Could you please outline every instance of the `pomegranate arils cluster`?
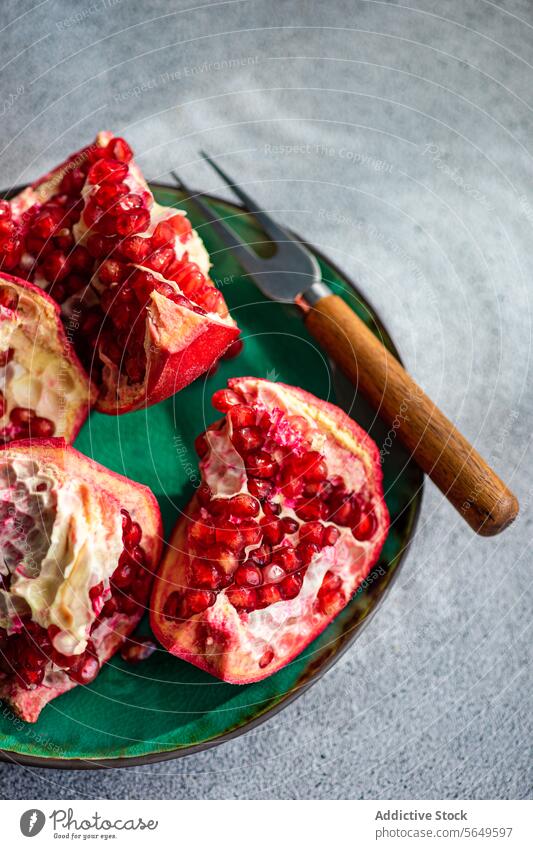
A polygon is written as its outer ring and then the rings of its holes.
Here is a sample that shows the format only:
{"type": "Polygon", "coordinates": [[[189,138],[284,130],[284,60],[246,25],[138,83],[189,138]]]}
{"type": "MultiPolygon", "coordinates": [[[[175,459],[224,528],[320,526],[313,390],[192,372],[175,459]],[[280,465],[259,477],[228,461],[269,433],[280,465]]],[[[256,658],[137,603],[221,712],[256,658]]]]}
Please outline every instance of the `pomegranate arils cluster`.
{"type": "MultiPolygon", "coordinates": [[[[311,449],[310,442],[303,434],[308,427],[302,418],[292,424],[289,416],[251,404],[236,390],[223,389],[213,395],[213,405],[227,418],[211,427],[218,432],[224,427],[234,448],[243,460],[247,476],[246,491],[227,497],[214,496],[204,483],[197,494],[202,507],[188,527],[187,538],[189,563],[187,576],[189,589],[169,595],[165,612],[168,617],[186,619],[214,605],[218,594],[223,591],[237,611],[249,613],[298,596],[311,560],[326,548],[335,546],[341,535],[340,527],[348,527],[356,540],[369,540],[376,526],[371,507],[366,504],[363,493],[348,492],[342,477],[330,475],[325,457],[319,451],[311,449]]],[[[341,581],[326,573],[317,604],[329,606],[332,596],[341,592],[341,581]]],[[[209,431],[196,439],[196,447],[203,464],[210,458],[209,431]]]]}

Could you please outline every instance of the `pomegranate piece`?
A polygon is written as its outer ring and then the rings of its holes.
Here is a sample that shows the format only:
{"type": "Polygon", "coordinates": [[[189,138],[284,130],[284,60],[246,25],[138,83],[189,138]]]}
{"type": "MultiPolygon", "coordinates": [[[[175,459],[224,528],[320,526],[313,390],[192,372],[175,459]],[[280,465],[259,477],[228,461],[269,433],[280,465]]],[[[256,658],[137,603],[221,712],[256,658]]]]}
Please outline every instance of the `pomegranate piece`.
{"type": "Polygon", "coordinates": [[[150,618],[155,635],[169,651],[226,681],[240,683],[254,682],[280,669],[311,642],[345,606],[377,560],[388,531],[389,519],[382,491],[382,476],[377,447],[367,434],[341,410],[301,390],[255,378],[237,378],[213,395],[212,402],[226,416],[205,433],[199,449],[202,483],[176,527],[153,588],[150,618]],[[261,433],[262,447],[248,453],[234,436],[243,430],[261,433]]]}
{"type": "Polygon", "coordinates": [[[139,409],[167,398],[216,365],[221,357],[238,339],[239,332],[220,293],[209,278],[209,256],[184,213],[156,204],[126,140],[102,131],[94,144],[80,151],[0,208],[0,270],[11,271],[43,288],[60,306],[69,330],[75,320],[76,332],[71,333],[77,353],[96,385],[95,404],[101,412],[116,414],[139,409]]]}
{"type": "Polygon", "coordinates": [[[153,574],[161,554],[162,530],[160,512],[153,494],[145,487],[105,469],[67,445],[62,439],[30,439],[14,441],[0,449],[0,502],[6,506],[0,514],[1,576],[5,602],[0,611],[0,695],[24,721],[35,722],[45,704],[78,684],[89,685],[98,674],[103,663],[123,645],[125,637],[135,628],[148,604],[153,574]]]}
{"type": "Polygon", "coordinates": [[[57,304],[45,293],[33,285],[17,278],[0,273],[0,335],[6,346],[0,353],[0,367],[2,374],[0,401],[0,445],[19,438],[62,437],[70,443],[74,440],[89,411],[91,397],[95,392],[64,331],[57,304]]]}

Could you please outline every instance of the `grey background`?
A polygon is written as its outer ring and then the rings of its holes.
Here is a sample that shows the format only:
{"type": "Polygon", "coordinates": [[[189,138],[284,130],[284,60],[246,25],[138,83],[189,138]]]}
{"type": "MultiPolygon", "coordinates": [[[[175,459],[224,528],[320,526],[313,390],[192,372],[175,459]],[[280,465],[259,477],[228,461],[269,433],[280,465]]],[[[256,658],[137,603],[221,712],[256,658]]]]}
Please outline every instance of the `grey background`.
{"type": "Polygon", "coordinates": [[[490,540],[477,538],[429,484],[416,537],[403,572],[379,614],[341,662],[303,698],[263,726],[215,751],[150,767],[97,773],[55,772],[0,765],[1,793],[9,798],[105,797],[132,798],[354,798],[528,797],[532,789],[531,600],[531,301],[533,206],[530,147],[533,100],[533,4],[527,0],[434,2],[247,0],[207,3],[86,0],[32,3],[16,0],[2,3],[1,183],[6,186],[33,178],[105,127],[128,136],[148,177],[161,180],[175,166],[194,187],[222,193],[221,185],[198,160],[198,149],[205,145],[269,207],[355,277],[385,318],[413,374],[514,487],[522,502],[522,516],[503,536],[490,540]]]}

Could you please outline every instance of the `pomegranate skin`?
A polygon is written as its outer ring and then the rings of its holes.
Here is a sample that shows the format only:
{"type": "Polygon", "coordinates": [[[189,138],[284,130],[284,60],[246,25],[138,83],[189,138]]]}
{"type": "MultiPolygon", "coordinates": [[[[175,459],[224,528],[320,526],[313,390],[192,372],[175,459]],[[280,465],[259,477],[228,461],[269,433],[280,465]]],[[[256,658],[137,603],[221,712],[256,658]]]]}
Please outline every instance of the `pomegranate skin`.
{"type": "MultiPolygon", "coordinates": [[[[328,464],[344,470],[345,485],[352,491],[363,492],[375,519],[374,532],[369,540],[358,540],[351,528],[337,525],[339,533],[328,536],[335,543],[322,548],[312,559],[304,574],[302,587],[299,594],[297,582],[286,598],[276,601],[278,584],[264,584],[271,598],[248,611],[230,602],[233,588],[219,590],[216,602],[200,613],[191,615],[172,608],[170,600],[180,587],[188,586],[188,517],[196,517],[205,504],[194,498],[175,527],[155,581],[151,603],[151,623],[154,634],[170,652],[228,683],[243,684],[259,681],[283,668],[320,634],[345,606],[376,563],[389,529],[389,518],[382,491],[382,473],[377,446],[365,431],[336,406],[323,401],[300,389],[253,378],[238,378],[229,381],[230,389],[244,395],[244,403],[253,407],[257,398],[277,417],[279,392],[290,407],[291,415],[302,413],[314,420],[320,438],[324,437],[328,444],[328,464]]],[[[204,475],[206,458],[202,458],[201,468],[204,475]]],[[[288,502],[283,501],[282,516],[288,502]]],[[[230,497],[226,487],[223,494],[230,497]]]]}
{"type": "MultiPolygon", "coordinates": [[[[118,139],[110,131],[100,131],[94,143],[79,150],[10,201],[13,222],[22,228],[20,237],[28,249],[27,227],[24,221],[43,205],[57,202],[58,193],[65,191],[65,180],[74,183],[79,178],[78,193],[83,186],[84,196],[80,200],[80,217],[69,236],[77,247],[86,253],[91,239],[99,238],[110,243],[98,230],[98,221],[86,217],[86,213],[94,207],[97,185],[91,182],[93,178],[80,172],[91,162],[106,162],[102,151],[115,144],[114,155],[123,156],[126,149],[127,181],[128,198],[144,198],[142,213],[150,225],[135,233],[134,237],[145,237],[148,244],[162,226],[172,232],[170,221],[183,223],[174,233],[176,258],[167,269],[170,275],[154,272],[160,286],[181,295],[180,303],[173,303],[172,298],[150,297],[145,317],[142,308],[134,307],[134,315],[123,318],[122,329],[141,328],[140,339],[117,342],[117,327],[111,327],[108,333],[122,352],[120,374],[105,357],[104,340],[106,325],[101,323],[99,342],[84,343],[82,332],[76,341],[81,358],[98,389],[93,395],[93,404],[100,412],[116,415],[142,409],[166,399],[212,368],[239,337],[239,330],[227,310],[223,297],[209,278],[209,257],[201,240],[182,211],[160,206],[155,202],[143,175],[124,140],[118,139]],[[179,269],[173,274],[172,269],[186,257],[204,280],[204,287],[211,299],[202,314],[197,311],[198,304],[181,279],[179,269]],[[135,353],[143,362],[143,374],[131,376],[127,373],[128,357],[135,343],[135,353]],[[212,304],[216,292],[217,306],[212,304]]],[[[70,268],[76,272],[63,280],[60,274],[61,259],[56,251],[38,262],[48,243],[45,226],[40,244],[28,252],[36,259],[33,266],[15,266],[17,274],[49,287],[51,295],[65,306],[73,293],[83,292],[90,281],[90,297],[110,280],[98,277],[98,263],[88,257],[89,268],[70,268]],[[54,270],[48,272],[47,261],[54,270]]],[[[153,270],[150,256],[135,261],[118,256],[125,269],[124,278],[130,279],[135,270],[153,270]]],[[[96,305],[82,295],[83,312],[101,308],[100,300],[96,305]]],[[[65,250],[68,260],[74,261],[71,246],[65,250]]],[[[107,257],[112,248],[108,246],[100,256],[107,257]]],[[[158,244],[165,245],[163,237],[158,244]]]]}
{"type": "MultiPolygon", "coordinates": [[[[142,543],[146,556],[146,569],[153,575],[161,554],[163,530],[159,506],[151,490],[146,487],[107,469],[66,444],[63,439],[40,439],[18,440],[0,448],[0,461],[3,453],[16,451],[17,456],[35,461],[39,467],[52,470],[61,487],[64,482],[74,479],[84,484],[108,505],[109,513],[121,509],[127,510],[132,520],[138,523],[142,529],[142,543]]],[[[26,689],[14,678],[0,679],[0,699],[4,699],[17,715],[27,722],[36,722],[43,707],[49,702],[78,685],[64,672],[56,672],[53,684],[48,686],[43,683],[31,689],[26,689]]],[[[123,644],[125,639],[135,628],[144,612],[142,607],[132,613],[119,610],[101,622],[91,636],[101,667],[123,644]]]]}
{"type": "MultiPolygon", "coordinates": [[[[58,304],[43,290],[31,283],[14,276],[0,272],[0,292],[8,293],[15,298],[28,304],[32,313],[26,321],[22,313],[22,327],[28,326],[28,333],[31,337],[31,350],[34,354],[38,346],[38,335],[46,340],[47,350],[54,360],[55,366],[53,380],[62,372],[69,375],[76,391],[76,396],[64,404],[63,414],[60,421],[54,421],[54,436],[59,437],[70,443],[74,441],[88,415],[93,401],[97,394],[97,390],[88,377],[76,353],[65,332],[58,304]]],[[[4,443],[20,437],[16,434],[10,436],[6,430],[2,438],[4,443]]],[[[12,360],[17,363],[16,352],[12,360]]]]}

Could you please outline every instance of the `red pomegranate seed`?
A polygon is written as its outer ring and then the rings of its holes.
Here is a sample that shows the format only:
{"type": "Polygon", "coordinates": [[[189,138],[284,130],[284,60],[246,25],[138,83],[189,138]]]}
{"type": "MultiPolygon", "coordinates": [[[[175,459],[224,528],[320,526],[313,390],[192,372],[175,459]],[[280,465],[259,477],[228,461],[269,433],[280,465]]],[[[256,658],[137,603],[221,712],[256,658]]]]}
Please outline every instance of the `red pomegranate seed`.
{"type": "Polygon", "coordinates": [[[118,611],[118,606],[116,598],[112,597],[106,601],[102,610],[102,618],[108,618],[115,615],[118,611]]]}
{"type": "Polygon", "coordinates": [[[240,493],[229,500],[229,507],[232,514],[239,518],[252,518],[258,515],[260,508],[260,506],[256,498],[244,493],[240,493]]]}
{"type": "Polygon", "coordinates": [[[42,207],[43,209],[32,224],[31,233],[32,235],[42,239],[48,239],[52,236],[59,225],[64,214],[58,209],[42,207]]]}
{"type": "Polygon", "coordinates": [[[280,543],[283,537],[283,530],[281,521],[265,516],[260,522],[264,538],[267,542],[273,545],[276,545],[280,543]]]}
{"type": "Polygon", "coordinates": [[[316,451],[309,451],[299,458],[298,466],[301,473],[306,481],[321,481],[327,478],[328,472],[326,462],[320,453],[316,451]]]}
{"type": "Polygon", "coordinates": [[[54,250],[48,254],[45,258],[42,268],[44,274],[49,281],[54,281],[62,279],[68,274],[70,265],[69,260],[62,251],[54,250]]]}
{"type": "Polygon", "coordinates": [[[324,526],[319,522],[310,522],[305,524],[301,527],[299,536],[302,541],[304,540],[309,543],[313,543],[319,546],[322,545],[324,526]]]}
{"type": "Polygon", "coordinates": [[[189,238],[192,231],[192,226],[188,218],[184,215],[177,214],[168,219],[168,223],[172,226],[174,232],[181,242],[185,244],[189,238]]]}
{"type": "Polygon", "coordinates": [[[246,546],[258,545],[262,539],[262,531],[259,525],[252,519],[243,519],[239,525],[239,530],[246,546]]]}
{"type": "Polygon", "coordinates": [[[112,158],[125,163],[129,163],[133,157],[133,153],[127,142],[122,137],[114,137],[107,145],[106,151],[112,158]]]}
{"type": "Polygon", "coordinates": [[[35,415],[32,409],[17,407],[11,410],[10,414],[10,418],[11,422],[15,425],[23,426],[28,425],[31,420],[35,415]]]}
{"type": "Polygon", "coordinates": [[[144,265],[157,273],[164,274],[167,268],[174,258],[174,250],[171,248],[166,248],[162,247],[147,256],[143,262],[144,265]]]}
{"type": "Polygon", "coordinates": [[[271,483],[265,480],[253,479],[254,478],[248,480],[248,489],[251,495],[255,496],[261,501],[267,499],[272,492],[273,486],[271,483]]]}
{"type": "Polygon", "coordinates": [[[242,455],[252,451],[254,451],[262,446],[264,439],[262,432],[256,427],[243,427],[234,431],[232,435],[231,440],[237,451],[242,455]]]}
{"type": "Polygon", "coordinates": [[[285,572],[289,573],[297,570],[301,565],[300,558],[297,552],[294,548],[287,546],[289,547],[282,548],[275,552],[273,556],[273,561],[282,567],[285,572]]]}
{"type": "Polygon", "coordinates": [[[99,660],[92,654],[87,652],[81,655],[81,660],[73,666],[69,668],[68,673],[69,677],[76,681],[78,684],[87,685],[94,681],[100,670],[99,660]]]}
{"type": "Polygon", "coordinates": [[[241,352],[244,346],[244,342],[240,339],[237,339],[229,346],[222,356],[222,358],[226,360],[230,360],[236,358],[241,352]]]}
{"type": "Polygon", "coordinates": [[[195,545],[206,547],[213,544],[215,541],[215,531],[214,527],[199,520],[192,522],[189,528],[189,540],[195,545]]]}
{"type": "Polygon", "coordinates": [[[286,573],[284,569],[276,562],[272,562],[266,566],[263,570],[263,579],[265,584],[277,583],[284,577],[286,573]]]}
{"type": "Polygon", "coordinates": [[[119,214],[116,219],[116,233],[122,236],[129,236],[146,230],[150,222],[150,215],[148,211],[143,209],[137,210],[135,209],[119,214]]]}
{"type": "Polygon", "coordinates": [[[315,554],[319,553],[319,548],[315,543],[302,542],[297,545],[296,550],[298,556],[303,566],[308,566],[315,554]]]}
{"type": "Polygon", "coordinates": [[[280,582],[279,587],[280,592],[283,599],[289,600],[297,597],[302,587],[303,579],[300,573],[294,573],[289,575],[288,575],[280,582]]]}
{"type": "Polygon", "coordinates": [[[156,226],[152,235],[152,245],[156,248],[164,247],[170,245],[172,246],[175,242],[176,234],[171,224],[167,221],[161,221],[156,226]]]}
{"type": "Polygon", "coordinates": [[[263,479],[273,477],[277,469],[277,463],[267,452],[259,451],[249,455],[246,459],[247,471],[253,477],[257,477],[263,479]]]}
{"type": "Polygon", "coordinates": [[[283,530],[285,534],[292,534],[296,532],[299,528],[299,524],[296,520],[289,517],[284,517],[281,521],[281,525],[283,530]]]}
{"type": "Polygon", "coordinates": [[[0,367],[5,367],[13,358],[15,352],[13,347],[8,349],[0,353],[0,367]]]}
{"type": "Polygon", "coordinates": [[[227,545],[216,543],[215,545],[211,546],[206,550],[205,557],[207,559],[216,562],[226,577],[231,577],[238,565],[238,559],[236,555],[227,545]]]}
{"type": "Polygon", "coordinates": [[[212,499],[212,493],[209,487],[206,483],[201,483],[196,492],[198,500],[204,506],[208,506],[212,499]]]}
{"type": "Polygon", "coordinates": [[[88,173],[88,182],[93,185],[105,183],[121,183],[127,175],[129,170],[127,164],[114,159],[100,159],[92,165],[88,173]]]}
{"type": "Polygon", "coordinates": [[[352,529],[352,533],[355,538],[360,541],[365,541],[370,539],[373,535],[377,526],[377,522],[374,514],[372,511],[367,513],[363,513],[357,524],[352,529]]]}
{"type": "Polygon", "coordinates": [[[128,528],[124,531],[123,536],[123,540],[125,545],[128,549],[132,549],[139,545],[142,537],[142,530],[140,526],[137,522],[130,522],[128,528]]]}
{"type": "Polygon", "coordinates": [[[340,536],[340,531],[336,528],[332,526],[327,526],[324,530],[322,538],[322,544],[325,546],[333,546],[338,540],[340,536]]]}
{"type": "Polygon", "coordinates": [[[234,575],[235,583],[240,586],[245,586],[256,587],[260,585],[262,581],[262,574],[258,567],[248,561],[237,568],[234,575]]]}
{"type": "Polygon", "coordinates": [[[92,197],[97,206],[104,210],[110,210],[112,215],[118,200],[128,194],[129,194],[129,188],[126,183],[109,183],[101,186],[92,197]]]}
{"type": "Polygon", "coordinates": [[[251,611],[257,606],[257,594],[255,589],[251,588],[236,586],[232,586],[227,591],[227,597],[229,602],[234,606],[237,611],[251,611]]]}
{"type": "Polygon", "coordinates": [[[183,597],[182,606],[182,610],[184,618],[197,614],[202,612],[214,604],[216,600],[216,596],[214,592],[206,589],[189,589],[183,597]]]}
{"type": "Polygon", "coordinates": [[[223,582],[223,577],[215,564],[199,559],[194,559],[191,565],[191,572],[190,577],[191,585],[196,588],[215,590],[220,588],[223,582]]]}
{"type": "Polygon", "coordinates": [[[232,390],[226,389],[222,389],[215,392],[212,397],[211,402],[213,407],[220,412],[225,413],[232,407],[243,403],[242,397],[232,390]]]}
{"type": "Polygon", "coordinates": [[[321,586],[318,595],[324,594],[336,590],[340,589],[342,582],[341,577],[330,570],[327,571],[325,575],[321,586]]]}
{"type": "Polygon", "coordinates": [[[237,527],[231,526],[229,527],[215,527],[215,537],[216,543],[227,546],[232,552],[240,552],[244,546],[244,541],[240,532],[237,527]]]}
{"type": "Polygon", "coordinates": [[[123,240],[120,246],[120,253],[126,258],[137,264],[141,264],[151,252],[152,248],[151,247],[150,239],[140,236],[129,236],[123,240]]]}
{"type": "Polygon", "coordinates": [[[266,668],[273,661],[274,657],[274,653],[272,649],[267,649],[263,654],[259,661],[260,668],[266,668]]]}
{"type": "Polygon", "coordinates": [[[270,545],[264,544],[251,551],[249,556],[252,561],[260,566],[264,566],[270,562],[272,555],[272,551],[270,545]]]}
{"type": "Polygon", "coordinates": [[[256,421],[256,414],[254,410],[247,405],[239,404],[228,409],[228,418],[234,429],[249,427],[255,425],[256,421]]]}
{"type": "Polygon", "coordinates": [[[264,607],[269,606],[282,600],[282,596],[278,585],[274,584],[268,584],[260,587],[257,591],[259,606],[264,607]]]}
{"type": "Polygon", "coordinates": [[[46,438],[54,435],[55,429],[55,424],[47,418],[43,417],[33,417],[29,423],[29,429],[31,437],[46,438]]]}
{"type": "Polygon", "coordinates": [[[101,264],[98,270],[99,281],[105,285],[111,285],[115,283],[121,283],[127,273],[127,267],[121,263],[115,260],[108,259],[101,264]]]}
{"type": "Polygon", "coordinates": [[[81,169],[77,168],[72,168],[65,173],[60,184],[60,189],[61,193],[71,196],[76,196],[80,194],[85,183],[85,175],[81,169]]]}
{"type": "Polygon", "coordinates": [[[87,249],[90,255],[95,258],[100,258],[108,256],[114,248],[114,241],[98,234],[92,234],[88,237],[87,244],[87,249]]]}
{"type": "Polygon", "coordinates": [[[305,521],[312,521],[324,518],[327,511],[325,504],[319,498],[312,498],[308,500],[304,499],[297,502],[294,508],[297,516],[305,521]]]}

